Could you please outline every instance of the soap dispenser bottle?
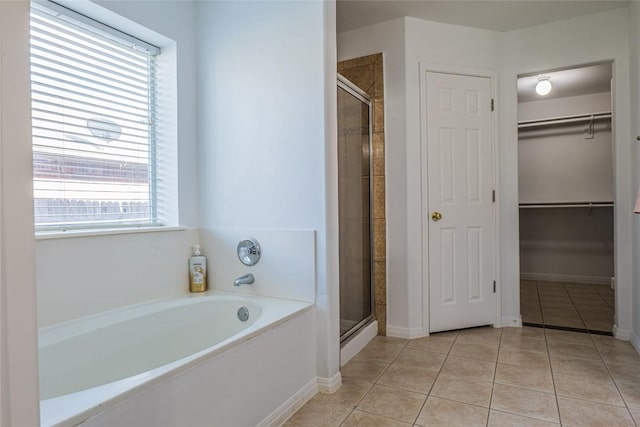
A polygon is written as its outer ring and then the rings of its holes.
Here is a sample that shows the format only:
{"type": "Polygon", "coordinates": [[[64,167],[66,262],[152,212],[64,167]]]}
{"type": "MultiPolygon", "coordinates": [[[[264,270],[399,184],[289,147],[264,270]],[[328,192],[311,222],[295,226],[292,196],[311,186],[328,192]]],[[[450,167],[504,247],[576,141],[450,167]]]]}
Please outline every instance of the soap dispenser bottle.
{"type": "Polygon", "coordinates": [[[203,292],[207,290],[206,259],[200,252],[200,245],[193,245],[194,250],[194,254],[190,257],[189,262],[190,288],[189,287],[190,292],[203,292]]]}

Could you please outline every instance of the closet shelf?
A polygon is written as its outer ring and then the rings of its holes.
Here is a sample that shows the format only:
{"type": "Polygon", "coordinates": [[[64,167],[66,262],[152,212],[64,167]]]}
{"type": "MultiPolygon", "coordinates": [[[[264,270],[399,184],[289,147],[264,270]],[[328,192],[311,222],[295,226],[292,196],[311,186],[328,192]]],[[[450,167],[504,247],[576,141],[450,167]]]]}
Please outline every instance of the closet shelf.
{"type": "Polygon", "coordinates": [[[523,203],[519,204],[519,209],[542,208],[587,208],[610,207],[614,207],[614,202],[560,202],[558,203],[523,203]]]}
{"type": "Polygon", "coordinates": [[[588,114],[562,116],[543,119],[536,120],[518,121],[518,128],[520,129],[534,127],[546,126],[578,122],[591,122],[595,120],[608,119],[612,117],[611,111],[606,111],[604,112],[600,112],[588,114]]]}

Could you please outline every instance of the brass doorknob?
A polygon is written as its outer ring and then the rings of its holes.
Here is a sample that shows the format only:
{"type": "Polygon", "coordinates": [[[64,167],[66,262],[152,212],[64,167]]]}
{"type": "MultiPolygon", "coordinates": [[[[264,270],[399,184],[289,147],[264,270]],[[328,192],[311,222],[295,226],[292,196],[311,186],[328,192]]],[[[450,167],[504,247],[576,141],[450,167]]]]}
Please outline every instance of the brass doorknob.
{"type": "Polygon", "coordinates": [[[435,221],[440,221],[438,220],[442,219],[442,214],[436,211],[432,213],[432,220],[435,221]]]}

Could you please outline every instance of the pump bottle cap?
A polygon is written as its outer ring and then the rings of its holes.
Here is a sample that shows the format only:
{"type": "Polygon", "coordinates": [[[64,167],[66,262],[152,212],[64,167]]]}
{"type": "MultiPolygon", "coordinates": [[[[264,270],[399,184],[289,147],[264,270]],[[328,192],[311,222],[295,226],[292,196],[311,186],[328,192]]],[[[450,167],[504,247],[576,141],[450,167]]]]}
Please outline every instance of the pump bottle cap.
{"type": "Polygon", "coordinates": [[[197,245],[193,245],[194,249],[194,255],[198,256],[201,255],[200,249],[200,245],[196,244],[197,245]]]}

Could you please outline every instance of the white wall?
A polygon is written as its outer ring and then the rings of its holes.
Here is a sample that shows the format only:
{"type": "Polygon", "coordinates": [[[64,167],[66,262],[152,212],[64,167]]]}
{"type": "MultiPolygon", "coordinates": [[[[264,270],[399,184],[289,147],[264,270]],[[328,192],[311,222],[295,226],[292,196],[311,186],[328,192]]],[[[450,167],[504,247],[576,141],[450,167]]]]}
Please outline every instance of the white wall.
{"type": "Polygon", "coordinates": [[[39,426],[38,403],[35,283],[32,199],[32,171],[30,118],[28,34],[29,22],[29,2],[0,2],[0,388],[0,426],[39,426]]]}
{"type": "Polygon", "coordinates": [[[120,307],[188,291],[188,259],[191,254],[190,246],[199,239],[197,229],[185,230],[57,239],[38,240],[36,247],[36,268],[38,311],[38,323],[40,327],[120,307]]]}
{"type": "MultiPolygon", "coordinates": [[[[337,274],[331,267],[329,257],[338,252],[335,240],[330,233],[327,217],[333,198],[337,199],[337,192],[329,188],[327,173],[332,162],[325,157],[328,150],[335,150],[336,140],[335,132],[327,132],[327,120],[335,120],[336,109],[325,103],[335,97],[335,70],[335,47],[327,44],[327,33],[335,32],[331,5],[319,1],[297,2],[202,2],[198,3],[198,137],[199,141],[200,217],[204,236],[212,229],[246,228],[276,230],[308,229],[316,231],[317,269],[316,309],[320,325],[328,329],[319,329],[319,377],[332,377],[338,370],[338,315],[335,294],[337,290],[337,274]]],[[[210,259],[210,268],[225,268],[215,259],[210,259]]],[[[206,254],[207,241],[202,242],[206,254]]]]}
{"type": "Polygon", "coordinates": [[[402,18],[338,34],[338,60],[344,60],[379,52],[383,52],[384,59],[385,101],[385,146],[387,202],[387,329],[389,334],[410,337],[424,335],[423,286],[422,268],[423,264],[422,241],[421,173],[420,120],[420,62],[451,66],[489,69],[498,72],[501,61],[501,33],[427,21],[411,18],[402,18]]]}
{"type": "MultiPolygon", "coordinates": [[[[317,284],[316,299],[317,323],[317,348],[322,350],[317,350],[318,364],[318,377],[330,378],[327,382],[318,385],[322,392],[335,392],[341,384],[340,368],[340,345],[335,335],[339,332],[339,255],[338,190],[337,95],[337,81],[336,66],[337,62],[336,1],[323,1],[324,50],[323,66],[324,82],[324,139],[325,183],[326,187],[325,194],[326,238],[325,255],[326,285],[317,284]]],[[[317,267],[322,265],[321,261],[317,267]]]]}
{"type": "MultiPolygon", "coordinates": [[[[427,233],[422,227],[422,219],[429,213],[422,210],[421,132],[422,120],[420,108],[420,78],[419,71],[420,63],[432,64],[465,68],[486,70],[491,73],[499,74],[502,57],[501,47],[503,34],[498,32],[432,22],[411,18],[406,18],[406,88],[407,134],[406,173],[407,198],[406,209],[407,239],[409,298],[409,328],[423,335],[427,333],[428,317],[428,296],[427,277],[423,275],[423,271],[428,271],[423,264],[426,260],[422,248],[421,236],[427,233]]],[[[494,81],[491,86],[499,84],[494,81]]]]}
{"type": "MultiPolygon", "coordinates": [[[[593,139],[585,139],[584,130],[587,122],[566,124],[561,127],[534,127],[520,130],[518,145],[519,203],[614,201],[612,138],[610,120],[595,121],[595,134],[593,139]]],[[[609,284],[614,272],[614,248],[613,207],[590,209],[586,208],[520,209],[520,270],[522,277],[530,279],[585,282],[609,284]]],[[[534,120],[555,117],[611,111],[611,92],[518,103],[518,120],[534,120]]]]}
{"type": "MultiPolygon", "coordinates": [[[[193,230],[41,240],[36,241],[36,262],[39,316],[39,325],[43,326],[96,312],[183,292],[188,289],[188,276],[187,261],[193,244],[198,242],[198,233],[193,230]]],[[[177,201],[179,225],[195,228],[198,224],[198,183],[195,165],[197,157],[196,134],[196,60],[195,3],[190,1],[126,1],[102,0],[93,4],[89,2],[66,1],[65,4],[73,9],[160,46],[162,50],[163,74],[175,72],[178,79],[166,91],[169,100],[164,106],[165,119],[173,125],[174,130],[165,132],[165,138],[170,138],[168,156],[177,156],[178,180],[168,184],[170,192],[179,194],[177,201]]]]}
{"type": "MultiPolygon", "coordinates": [[[[640,185],[640,150],[638,142],[633,142],[636,136],[640,136],[640,89],[640,36],[640,2],[630,2],[629,11],[629,22],[630,88],[631,107],[630,112],[630,130],[632,170],[632,193],[637,190],[640,185]]],[[[632,306],[636,308],[633,312],[633,332],[631,340],[635,347],[640,351],[640,310],[637,309],[640,305],[640,215],[633,215],[633,230],[632,234],[633,242],[632,262],[633,270],[633,277],[632,306]]]]}
{"type": "Polygon", "coordinates": [[[490,69],[499,72],[499,94],[496,107],[499,115],[499,181],[498,202],[500,206],[500,274],[502,322],[511,324],[519,318],[519,291],[517,111],[516,79],[517,75],[610,60],[614,60],[616,131],[614,137],[617,209],[615,230],[617,245],[616,276],[619,282],[617,327],[622,336],[630,332],[631,306],[631,202],[628,97],[629,89],[627,20],[625,8],[505,33],[500,33],[431,22],[410,18],[399,19],[338,34],[339,61],[382,51],[385,55],[385,99],[394,98],[395,106],[386,105],[387,211],[388,231],[387,248],[388,278],[388,329],[391,334],[410,336],[426,332],[420,328],[422,312],[422,254],[420,250],[421,223],[420,194],[420,132],[418,63],[422,61],[442,65],[490,69]],[[404,56],[404,69],[397,63],[404,56]]]}
{"type": "Polygon", "coordinates": [[[501,92],[499,106],[501,113],[501,212],[502,228],[501,249],[502,253],[501,268],[503,316],[518,316],[519,310],[518,214],[517,107],[516,79],[519,74],[526,74],[604,61],[613,60],[614,91],[614,141],[616,213],[615,220],[617,299],[616,326],[620,336],[629,336],[631,329],[631,282],[632,278],[631,239],[631,158],[629,134],[629,77],[627,19],[628,9],[623,8],[505,33],[504,66],[501,79],[501,92]]]}
{"type": "MultiPolygon", "coordinates": [[[[605,202],[614,200],[614,185],[612,137],[610,120],[599,120],[594,123],[594,134],[592,139],[585,139],[584,130],[588,122],[566,124],[561,127],[534,127],[519,129],[518,153],[519,161],[519,203],[575,202],[596,201],[605,202]]],[[[600,112],[611,111],[611,93],[605,93],[521,103],[517,105],[519,120],[529,120],[600,112]]]]}
{"type": "MultiPolygon", "coordinates": [[[[2,70],[0,77],[2,84],[2,174],[4,183],[2,197],[2,247],[8,250],[3,252],[2,275],[2,317],[3,337],[1,353],[2,369],[2,409],[1,421],[10,425],[37,425],[38,410],[35,314],[36,298],[34,285],[36,272],[43,280],[39,284],[44,290],[38,294],[41,306],[46,306],[42,321],[62,320],[70,314],[67,309],[73,305],[75,315],[158,297],[186,290],[186,261],[189,246],[197,237],[189,231],[103,237],[76,238],[34,242],[33,236],[30,133],[30,110],[28,90],[28,2],[0,2],[2,13],[2,70]],[[65,284],[56,289],[49,287],[56,282],[65,284]],[[106,268],[109,274],[94,275],[94,270],[103,273],[106,268]],[[85,269],[91,272],[80,276],[77,272],[85,269]],[[36,247],[39,255],[34,261],[36,247]],[[140,272],[154,272],[149,276],[140,272]],[[105,297],[98,302],[97,295],[105,297]],[[78,268],[80,258],[84,264],[78,268]],[[169,254],[168,248],[176,249],[169,254]]],[[[129,2],[103,1],[102,6],[112,9],[173,40],[180,46],[178,56],[173,61],[178,73],[176,106],[178,126],[178,161],[181,167],[178,185],[181,191],[181,224],[195,226],[198,222],[196,202],[197,190],[196,172],[190,165],[195,164],[195,53],[194,6],[193,2],[129,2]]],[[[104,21],[117,20],[119,24],[129,25],[128,32],[135,32],[135,27],[105,10],[104,21]]],[[[92,8],[90,3],[74,2],[70,5],[75,8],[92,8]]]]}
{"type": "Polygon", "coordinates": [[[203,228],[200,232],[200,242],[206,249],[209,260],[208,271],[208,282],[210,289],[249,295],[257,295],[315,303],[316,255],[316,244],[314,230],[270,230],[246,228],[242,229],[228,228],[223,229],[203,228]],[[239,242],[250,237],[256,239],[261,247],[261,256],[256,265],[245,266],[237,257],[237,246],[239,242]],[[234,286],[234,279],[249,273],[254,275],[254,282],[249,285],[234,286]]]}
{"type": "Polygon", "coordinates": [[[400,18],[360,29],[338,34],[338,61],[379,53],[383,54],[385,109],[385,166],[386,204],[387,286],[387,327],[398,327],[406,329],[409,323],[406,307],[409,300],[408,287],[406,211],[403,207],[406,203],[406,179],[404,175],[406,156],[405,138],[406,130],[405,98],[404,19],[400,18]]]}
{"type": "Polygon", "coordinates": [[[576,96],[557,98],[553,98],[527,102],[522,102],[518,104],[518,120],[521,121],[546,119],[556,117],[569,115],[588,114],[599,112],[611,111],[611,92],[603,92],[576,96]]]}
{"type": "Polygon", "coordinates": [[[577,208],[564,208],[520,209],[520,269],[522,278],[527,279],[587,283],[599,283],[608,285],[614,274],[613,208],[577,208]]]}

